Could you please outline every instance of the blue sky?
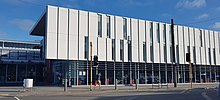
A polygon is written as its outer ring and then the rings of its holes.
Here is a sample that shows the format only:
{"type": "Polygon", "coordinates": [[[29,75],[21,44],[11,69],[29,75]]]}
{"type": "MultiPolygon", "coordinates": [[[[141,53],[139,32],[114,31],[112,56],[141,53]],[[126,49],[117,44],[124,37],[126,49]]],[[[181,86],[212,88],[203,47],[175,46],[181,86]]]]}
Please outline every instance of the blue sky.
{"type": "Polygon", "coordinates": [[[115,15],[130,17],[134,18],[143,19],[161,22],[170,23],[170,19],[174,17],[174,23],[180,25],[189,26],[206,29],[220,31],[220,0],[0,0],[0,13],[1,11],[0,20],[0,39],[19,40],[23,40],[27,41],[38,40],[42,37],[33,36],[29,36],[29,32],[34,24],[39,18],[42,14],[45,9],[46,5],[52,5],[83,10],[115,15]]]}

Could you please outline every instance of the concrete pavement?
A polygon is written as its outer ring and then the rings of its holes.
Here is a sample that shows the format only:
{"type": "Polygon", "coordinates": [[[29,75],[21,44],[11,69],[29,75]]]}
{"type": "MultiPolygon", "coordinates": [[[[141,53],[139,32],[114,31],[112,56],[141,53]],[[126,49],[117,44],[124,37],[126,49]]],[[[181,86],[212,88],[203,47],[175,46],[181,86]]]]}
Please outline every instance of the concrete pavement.
{"type": "MultiPolygon", "coordinates": [[[[109,93],[116,92],[116,90],[114,90],[114,85],[111,85],[107,86],[101,86],[101,88],[100,90],[97,86],[93,91],[89,91],[89,86],[78,86],[68,87],[68,92],[64,92],[64,87],[52,86],[35,86],[31,89],[25,89],[21,86],[8,86],[0,87],[0,96],[19,96],[17,97],[26,96],[49,96],[68,95],[99,95],[109,93]]],[[[179,83],[176,89],[175,87],[174,89],[173,84],[168,84],[168,88],[166,87],[158,88],[158,86],[154,84],[152,88],[152,84],[139,85],[138,88],[138,90],[135,89],[135,86],[130,86],[118,85],[118,89],[117,92],[130,91],[152,91],[150,92],[159,91],[165,91],[170,90],[168,91],[185,90],[190,89],[190,84],[183,84],[179,83]]],[[[217,88],[218,84],[219,83],[201,83],[203,84],[194,83],[193,86],[193,88],[217,88]]]]}

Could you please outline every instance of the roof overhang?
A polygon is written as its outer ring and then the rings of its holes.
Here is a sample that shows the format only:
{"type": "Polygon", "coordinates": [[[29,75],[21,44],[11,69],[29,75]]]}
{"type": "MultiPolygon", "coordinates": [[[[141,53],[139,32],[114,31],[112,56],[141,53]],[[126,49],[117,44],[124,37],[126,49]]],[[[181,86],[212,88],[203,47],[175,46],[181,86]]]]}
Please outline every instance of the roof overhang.
{"type": "Polygon", "coordinates": [[[30,35],[41,36],[45,36],[46,28],[46,19],[47,15],[46,17],[46,11],[37,23],[36,22],[30,33],[30,35]]]}

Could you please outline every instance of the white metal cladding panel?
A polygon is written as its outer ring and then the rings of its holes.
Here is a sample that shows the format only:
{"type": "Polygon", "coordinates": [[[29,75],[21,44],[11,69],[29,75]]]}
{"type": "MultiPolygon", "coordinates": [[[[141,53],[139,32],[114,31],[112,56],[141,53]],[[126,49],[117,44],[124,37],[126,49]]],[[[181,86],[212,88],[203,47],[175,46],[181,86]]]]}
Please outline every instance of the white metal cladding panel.
{"type": "Polygon", "coordinates": [[[171,38],[170,34],[171,28],[170,30],[170,25],[168,24],[166,24],[166,37],[167,41],[166,39],[167,44],[166,42],[167,54],[167,63],[171,63],[171,61],[170,54],[171,56],[170,51],[170,46],[171,44],[170,39],[171,41],[170,36],[171,38]]]}
{"type": "Polygon", "coordinates": [[[132,33],[131,31],[132,37],[132,42],[131,40],[132,44],[132,61],[134,62],[138,62],[138,26],[137,28],[138,24],[136,19],[132,19],[131,23],[132,23],[131,27],[132,25],[132,33]]]}
{"type": "Polygon", "coordinates": [[[191,59],[191,63],[196,63],[194,61],[194,57],[193,46],[190,46],[190,53],[191,59]]]}
{"type": "Polygon", "coordinates": [[[107,18],[105,14],[102,14],[102,38],[106,38],[107,36],[107,19],[105,18],[107,18]]]}
{"type": "Polygon", "coordinates": [[[205,30],[205,42],[206,48],[209,48],[210,47],[209,42],[209,31],[207,30],[205,30]]]}
{"type": "Polygon", "coordinates": [[[79,21],[79,35],[82,36],[88,36],[88,12],[82,11],[81,12],[80,10],[79,15],[80,13],[79,18],[80,16],[79,21]]]}
{"type": "Polygon", "coordinates": [[[194,43],[194,29],[190,27],[189,29],[190,41],[190,46],[195,46],[194,43]]]}
{"type": "Polygon", "coordinates": [[[185,62],[184,63],[185,59],[184,46],[180,45],[179,46],[179,53],[178,58],[179,56],[179,62],[180,64],[184,64],[185,62]]]}
{"type": "Polygon", "coordinates": [[[126,40],[124,40],[124,62],[128,62],[128,41],[126,40]]]}
{"type": "Polygon", "coordinates": [[[151,63],[150,58],[151,54],[150,53],[150,43],[147,42],[146,44],[146,48],[147,52],[146,50],[147,56],[146,55],[147,58],[147,63],[151,63]]]}
{"type": "Polygon", "coordinates": [[[130,18],[127,18],[127,34],[130,38],[131,37],[130,26],[130,18]]]}
{"type": "Polygon", "coordinates": [[[210,64],[209,59],[209,57],[208,48],[205,48],[205,52],[206,56],[205,59],[206,57],[206,65],[209,65],[210,64]]]}
{"type": "Polygon", "coordinates": [[[165,63],[164,60],[164,49],[163,44],[158,45],[160,46],[160,52],[159,50],[160,55],[160,59],[159,59],[161,63],[165,63]]]}
{"type": "Polygon", "coordinates": [[[176,25],[174,25],[174,35],[175,45],[178,45],[178,33],[179,35],[178,30],[178,26],[176,25]]]}
{"type": "Polygon", "coordinates": [[[200,48],[201,47],[195,47],[196,51],[196,64],[201,64],[201,58],[200,53],[201,55],[200,51],[201,53],[200,48]]]}
{"type": "Polygon", "coordinates": [[[165,36],[163,36],[164,28],[164,23],[160,23],[160,43],[163,44],[164,42],[163,38],[164,39],[163,37],[165,36]]]}
{"type": "Polygon", "coordinates": [[[116,16],[116,38],[119,39],[123,39],[123,18],[121,17],[116,16]]]}
{"type": "Polygon", "coordinates": [[[150,43],[150,27],[149,23],[151,22],[147,21],[145,23],[146,25],[146,29],[145,27],[146,31],[146,43],[150,43]]]}
{"type": "Polygon", "coordinates": [[[57,59],[57,18],[58,14],[57,11],[57,7],[49,6],[48,5],[47,12],[47,28],[46,32],[47,30],[46,37],[46,57],[44,58],[49,59],[57,59]]]}
{"type": "Polygon", "coordinates": [[[203,47],[201,47],[201,61],[202,65],[206,65],[206,59],[205,48],[203,47]]]}
{"type": "Polygon", "coordinates": [[[213,48],[214,46],[214,40],[213,35],[213,31],[209,31],[210,39],[210,48],[213,48]]]}
{"type": "Polygon", "coordinates": [[[154,56],[153,54],[154,58],[154,63],[160,63],[159,60],[159,51],[160,47],[159,49],[159,43],[157,43],[153,44],[154,47],[153,48],[154,56]]]}
{"type": "Polygon", "coordinates": [[[216,53],[216,65],[220,65],[220,60],[219,62],[220,58],[219,48],[217,48],[215,49],[216,53]]]}
{"type": "Polygon", "coordinates": [[[78,12],[79,11],[75,10],[70,9],[69,12],[69,59],[72,60],[77,60],[78,58],[78,12]]]}
{"type": "MultiPolygon", "coordinates": [[[[89,41],[92,42],[92,47],[93,45],[92,50],[92,55],[97,55],[97,44],[98,30],[98,17],[97,13],[91,13],[90,11],[89,16],[89,41]]],[[[89,58],[91,54],[90,53],[89,51],[89,58]]],[[[90,47],[89,45],[89,49],[90,51],[90,47]]]]}
{"type": "Polygon", "coordinates": [[[215,31],[214,34],[214,41],[215,43],[214,48],[219,48],[218,33],[218,32],[215,31]]]}
{"type": "Polygon", "coordinates": [[[106,40],[107,44],[107,49],[106,47],[107,53],[107,61],[113,61],[112,58],[112,39],[107,38],[107,42],[106,40]]]}
{"type": "Polygon", "coordinates": [[[183,26],[179,26],[178,29],[178,38],[179,42],[178,40],[179,45],[183,46],[183,37],[184,35],[183,30],[183,26]]]}
{"type": "Polygon", "coordinates": [[[68,9],[64,8],[59,8],[59,20],[58,24],[59,22],[58,29],[58,59],[63,59],[67,60],[68,58],[67,59],[68,51],[67,53],[68,49],[68,9]]]}
{"type": "Polygon", "coordinates": [[[106,61],[106,39],[104,38],[98,38],[98,55],[99,61],[106,61]]]}
{"type": "Polygon", "coordinates": [[[189,46],[189,38],[188,27],[184,27],[184,44],[185,46],[189,46]]]}
{"type": "Polygon", "coordinates": [[[214,57],[213,48],[210,48],[211,56],[211,65],[215,65],[214,62],[214,57]]]}
{"type": "Polygon", "coordinates": [[[140,55],[139,56],[140,62],[144,62],[143,55],[143,42],[145,42],[145,24],[144,20],[139,20],[139,53],[140,55]]]}
{"type": "Polygon", "coordinates": [[[110,15],[111,23],[110,21],[111,26],[110,24],[111,28],[110,26],[111,30],[110,32],[111,34],[111,38],[114,39],[115,30],[114,27],[114,19],[115,17],[110,15]]]}
{"type": "Polygon", "coordinates": [[[200,30],[196,28],[195,29],[195,37],[194,42],[195,40],[195,46],[197,47],[201,47],[200,32],[200,30]]]}
{"type": "Polygon", "coordinates": [[[202,37],[202,47],[205,47],[205,41],[206,43],[204,36],[205,38],[205,33],[204,35],[205,30],[201,29],[202,31],[202,33],[200,33],[202,37]]]}
{"type": "Polygon", "coordinates": [[[120,39],[116,39],[115,42],[116,44],[115,45],[116,49],[115,47],[116,51],[116,54],[115,52],[116,56],[116,61],[121,61],[120,58],[120,39]]]}
{"type": "Polygon", "coordinates": [[[157,38],[157,24],[159,23],[155,22],[151,22],[153,23],[153,43],[158,43],[157,38]]]}
{"type": "Polygon", "coordinates": [[[84,44],[85,38],[85,36],[79,36],[79,52],[78,50],[79,56],[79,60],[85,60],[84,55],[84,48],[85,42],[84,44]]]}
{"type": "Polygon", "coordinates": [[[84,54],[85,36],[88,36],[88,12],[82,11],[80,11],[79,14],[80,14],[79,17],[79,52],[78,50],[79,56],[79,60],[85,60],[84,54]]]}

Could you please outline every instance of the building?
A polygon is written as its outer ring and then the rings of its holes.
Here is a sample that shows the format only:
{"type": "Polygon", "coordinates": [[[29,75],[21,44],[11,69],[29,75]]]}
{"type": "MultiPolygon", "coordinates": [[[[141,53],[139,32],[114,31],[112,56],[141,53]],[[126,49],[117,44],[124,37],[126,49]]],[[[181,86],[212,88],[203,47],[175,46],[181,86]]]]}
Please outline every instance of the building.
{"type": "Polygon", "coordinates": [[[69,80],[69,85],[88,85],[90,77],[89,69],[90,61],[90,42],[92,42],[92,56],[97,55],[99,62],[98,67],[93,67],[93,81],[96,74],[101,73],[102,84],[109,85],[115,84],[115,79],[119,79],[119,84],[127,84],[134,83],[136,78],[139,80],[139,84],[165,83],[172,83],[174,79],[174,72],[176,72],[176,79],[178,83],[190,83],[189,63],[185,59],[185,55],[190,49],[191,56],[191,60],[193,64],[193,82],[200,83],[213,82],[217,82],[220,74],[220,33],[216,31],[202,29],[177,25],[174,26],[174,39],[175,47],[172,47],[171,30],[171,24],[156,22],[151,21],[111,15],[84,11],[65,8],[52,6],[47,6],[46,10],[33,28],[30,34],[44,37],[43,38],[43,44],[47,81],[53,83],[59,82],[57,77],[60,73],[63,77],[67,77],[69,80]],[[172,48],[175,48],[175,63],[172,57],[173,53],[172,48]],[[175,66],[176,71],[172,70],[175,66]]]}
{"type": "Polygon", "coordinates": [[[44,61],[42,60],[41,49],[40,51],[41,46],[39,40],[38,42],[36,41],[31,42],[29,41],[18,41],[4,40],[0,40],[0,85],[10,85],[14,84],[15,85],[20,83],[21,85],[23,81],[23,79],[28,78],[33,78],[35,83],[40,83],[44,82],[43,70],[45,66],[44,65],[44,61]]]}

